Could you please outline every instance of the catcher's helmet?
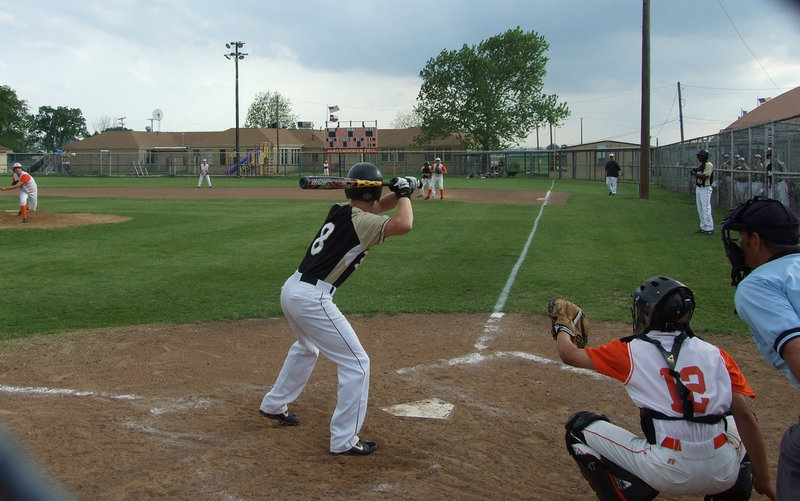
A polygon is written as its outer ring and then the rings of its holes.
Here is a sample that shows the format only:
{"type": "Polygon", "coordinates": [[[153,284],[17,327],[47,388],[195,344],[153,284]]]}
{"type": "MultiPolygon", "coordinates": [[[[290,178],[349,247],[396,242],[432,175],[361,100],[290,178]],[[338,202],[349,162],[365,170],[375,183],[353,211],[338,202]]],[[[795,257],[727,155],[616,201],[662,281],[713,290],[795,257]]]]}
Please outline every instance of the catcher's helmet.
{"type": "Polygon", "coordinates": [[[639,335],[655,329],[659,330],[672,331],[681,326],[688,325],[695,307],[694,295],[690,289],[676,280],[662,276],[655,276],[646,280],[632,293],[633,303],[631,308],[633,320],[633,335],[639,335]]]}
{"type": "MultiPolygon", "coordinates": [[[[374,164],[366,162],[361,162],[354,165],[348,172],[348,178],[377,181],[383,181],[383,177],[379,169],[374,164]]],[[[377,187],[357,188],[346,188],[345,193],[346,197],[353,200],[377,201],[382,196],[382,186],[377,187]]]]}
{"type": "Polygon", "coordinates": [[[709,151],[705,149],[701,149],[697,152],[696,156],[700,158],[705,161],[706,160],[708,160],[709,156],[709,151]]]}

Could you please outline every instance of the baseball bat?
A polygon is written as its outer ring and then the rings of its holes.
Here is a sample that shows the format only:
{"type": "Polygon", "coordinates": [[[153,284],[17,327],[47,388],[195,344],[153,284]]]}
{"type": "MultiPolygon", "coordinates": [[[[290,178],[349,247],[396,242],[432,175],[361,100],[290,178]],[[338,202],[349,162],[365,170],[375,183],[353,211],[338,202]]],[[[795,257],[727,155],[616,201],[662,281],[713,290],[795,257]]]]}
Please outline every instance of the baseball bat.
{"type": "Polygon", "coordinates": [[[359,188],[389,186],[389,182],[366,180],[342,177],[320,176],[304,176],[300,178],[299,185],[301,189],[330,189],[359,188]]]}

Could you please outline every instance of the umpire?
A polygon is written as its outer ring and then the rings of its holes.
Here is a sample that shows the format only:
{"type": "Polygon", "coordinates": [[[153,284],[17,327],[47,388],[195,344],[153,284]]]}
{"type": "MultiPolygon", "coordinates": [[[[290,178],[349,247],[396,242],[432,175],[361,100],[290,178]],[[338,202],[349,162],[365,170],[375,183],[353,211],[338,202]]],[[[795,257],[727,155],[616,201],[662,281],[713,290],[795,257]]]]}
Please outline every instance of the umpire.
{"type": "MultiPolygon", "coordinates": [[[[777,200],[757,196],[732,208],[722,223],[723,244],[732,266],[732,285],[736,287],[734,298],[737,315],[751,328],[755,343],[767,361],[780,370],[795,386],[800,387],[800,255],[798,218],[785,206],[777,200]],[[739,232],[738,240],[730,232],[739,232]]],[[[781,440],[777,476],[777,499],[800,499],[800,416],[797,423],[789,427],[781,440]]]]}

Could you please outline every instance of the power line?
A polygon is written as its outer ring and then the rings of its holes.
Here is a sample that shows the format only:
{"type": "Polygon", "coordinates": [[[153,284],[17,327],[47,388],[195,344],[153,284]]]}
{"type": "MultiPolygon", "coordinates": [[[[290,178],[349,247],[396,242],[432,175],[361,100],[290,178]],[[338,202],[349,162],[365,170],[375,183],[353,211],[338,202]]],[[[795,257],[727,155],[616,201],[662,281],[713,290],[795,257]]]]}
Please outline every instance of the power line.
{"type": "Polygon", "coordinates": [[[753,58],[761,68],[764,73],[769,79],[777,90],[779,91],[781,90],[764,67],[745,41],[739,31],[736,27],[732,19],[722,4],[722,0],[718,0],[718,3],[728,19],[737,35],[753,58]]]}

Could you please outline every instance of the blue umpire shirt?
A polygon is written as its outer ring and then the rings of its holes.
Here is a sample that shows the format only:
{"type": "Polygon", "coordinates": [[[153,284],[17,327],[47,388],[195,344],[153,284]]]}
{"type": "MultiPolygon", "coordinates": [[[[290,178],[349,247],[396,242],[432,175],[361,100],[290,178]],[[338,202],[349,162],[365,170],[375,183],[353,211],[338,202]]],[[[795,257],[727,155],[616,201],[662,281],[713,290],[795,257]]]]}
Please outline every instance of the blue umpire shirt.
{"type": "Polygon", "coordinates": [[[784,372],[787,378],[800,388],[800,384],[779,354],[782,349],[790,340],[800,337],[800,258],[800,254],[790,254],[758,266],[737,285],[734,300],[738,316],[749,325],[754,337],[754,341],[765,358],[774,366],[784,372]]]}

